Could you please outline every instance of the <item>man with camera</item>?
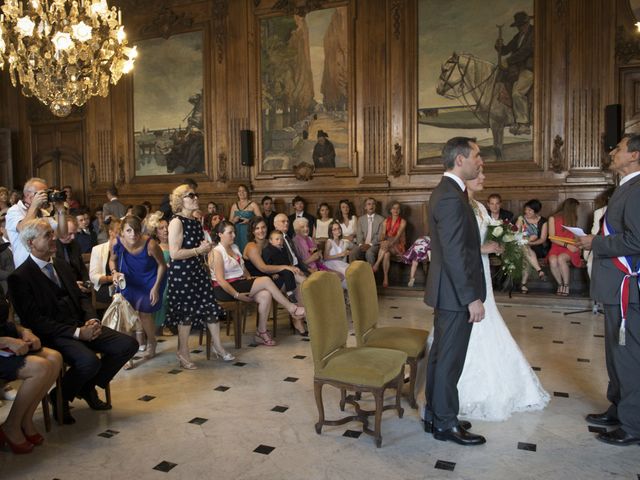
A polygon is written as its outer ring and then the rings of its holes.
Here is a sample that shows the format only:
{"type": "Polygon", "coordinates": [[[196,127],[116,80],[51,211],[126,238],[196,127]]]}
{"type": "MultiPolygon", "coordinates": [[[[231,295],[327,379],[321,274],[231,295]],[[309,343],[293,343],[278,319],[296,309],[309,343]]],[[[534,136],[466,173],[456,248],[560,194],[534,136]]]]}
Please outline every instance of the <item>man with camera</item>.
{"type": "Polygon", "coordinates": [[[63,192],[49,190],[45,179],[34,177],[25,182],[23,193],[23,199],[9,209],[6,216],[6,228],[12,246],[15,268],[19,267],[29,256],[29,252],[26,247],[19,239],[20,232],[27,221],[42,217],[46,218],[58,237],[64,237],[67,233],[67,225],[64,219],[64,203],[67,195],[63,192]],[[45,211],[49,204],[53,206],[52,213],[55,217],[45,211]]]}

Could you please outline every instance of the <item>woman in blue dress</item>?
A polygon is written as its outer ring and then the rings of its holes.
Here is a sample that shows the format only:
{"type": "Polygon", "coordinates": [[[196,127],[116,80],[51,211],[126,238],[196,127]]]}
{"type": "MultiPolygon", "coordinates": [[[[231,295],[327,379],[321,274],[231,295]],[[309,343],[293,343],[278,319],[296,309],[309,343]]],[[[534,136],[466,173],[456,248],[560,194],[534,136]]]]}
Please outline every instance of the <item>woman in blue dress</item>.
{"type": "Polygon", "coordinates": [[[231,222],[235,224],[235,230],[236,234],[235,243],[239,248],[242,253],[248,241],[248,225],[250,220],[255,216],[261,216],[260,210],[257,204],[250,199],[248,187],[241,184],[238,188],[238,201],[232,205],[229,216],[231,222]]]}
{"type": "Polygon", "coordinates": [[[126,285],[121,292],[126,299],[139,314],[140,321],[147,338],[147,347],[145,358],[150,359],[155,356],[157,343],[155,335],[155,328],[153,314],[162,307],[162,294],[164,290],[166,279],[165,275],[166,265],[161,248],[158,243],[147,235],[142,235],[142,223],[139,217],[127,215],[121,224],[120,234],[112,245],[112,253],[109,261],[115,285],[119,285],[123,278],[126,285]]]}

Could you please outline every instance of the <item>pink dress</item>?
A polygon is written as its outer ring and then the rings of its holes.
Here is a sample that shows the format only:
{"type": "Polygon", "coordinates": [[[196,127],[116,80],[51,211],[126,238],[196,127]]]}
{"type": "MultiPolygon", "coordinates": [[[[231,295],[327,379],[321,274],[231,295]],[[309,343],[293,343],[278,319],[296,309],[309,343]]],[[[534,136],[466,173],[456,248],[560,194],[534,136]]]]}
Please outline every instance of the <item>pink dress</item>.
{"type": "MultiPolygon", "coordinates": [[[[294,244],[300,260],[303,262],[317,250],[317,246],[313,240],[309,236],[295,235],[293,239],[294,244]]],[[[307,264],[310,269],[321,270],[328,270],[321,261],[316,261],[307,264]]]]}

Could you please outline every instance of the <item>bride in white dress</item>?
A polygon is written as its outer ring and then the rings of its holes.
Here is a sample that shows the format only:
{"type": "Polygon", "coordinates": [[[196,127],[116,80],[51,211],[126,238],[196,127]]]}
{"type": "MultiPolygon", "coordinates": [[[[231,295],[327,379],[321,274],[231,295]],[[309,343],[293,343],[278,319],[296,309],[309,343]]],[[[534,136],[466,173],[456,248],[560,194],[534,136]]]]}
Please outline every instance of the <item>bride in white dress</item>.
{"type": "MultiPolygon", "coordinates": [[[[496,305],[493,292],[487,248],[483,248],[482,258],[487,288],[485,304],[485,318],[480,322],[473,325],[463,371],[458,383],[459,402],[460,408],[459,415],[464,418],[491,421],[504,421],[514,412],[541,410],[549,403],[549,395],[541,385],[539,380],[511,335],[496,305]]],[[[483,189],[484,176],[482,171],[477,178],[467,183],[470,200],[477,219],[481,239],[485,239],[490,217],[484,205],[473,199],[473,194],[483,189]]],[[[418,401],[424,405],[424,384],[420,388],[418,401]]],[[[429,340],[429,346],[432,340],[432,335],[429,340]]]]}

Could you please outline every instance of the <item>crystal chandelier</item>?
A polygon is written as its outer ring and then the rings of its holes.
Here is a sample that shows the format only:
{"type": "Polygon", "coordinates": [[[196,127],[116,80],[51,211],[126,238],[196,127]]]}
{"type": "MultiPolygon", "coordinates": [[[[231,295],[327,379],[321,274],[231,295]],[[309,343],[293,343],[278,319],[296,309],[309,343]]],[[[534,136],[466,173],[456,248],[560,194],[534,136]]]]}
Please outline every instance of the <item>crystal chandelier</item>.
{"type": "Polygon", "coordinates": [[[115,85],[123,75],[131,71],[137,54],[136,47],[128,48],[120,11],[108,6],[106,0],[4,0],[0,17],[0,69],[7,63],[12,83],[15,87],[19,78],[23,94],[28,97],[34,96],[50,108],[54,115],[64,117],[70,113],[73,105],[80,106],[96,95],[107,97],[110,82],[115,85]]]}

